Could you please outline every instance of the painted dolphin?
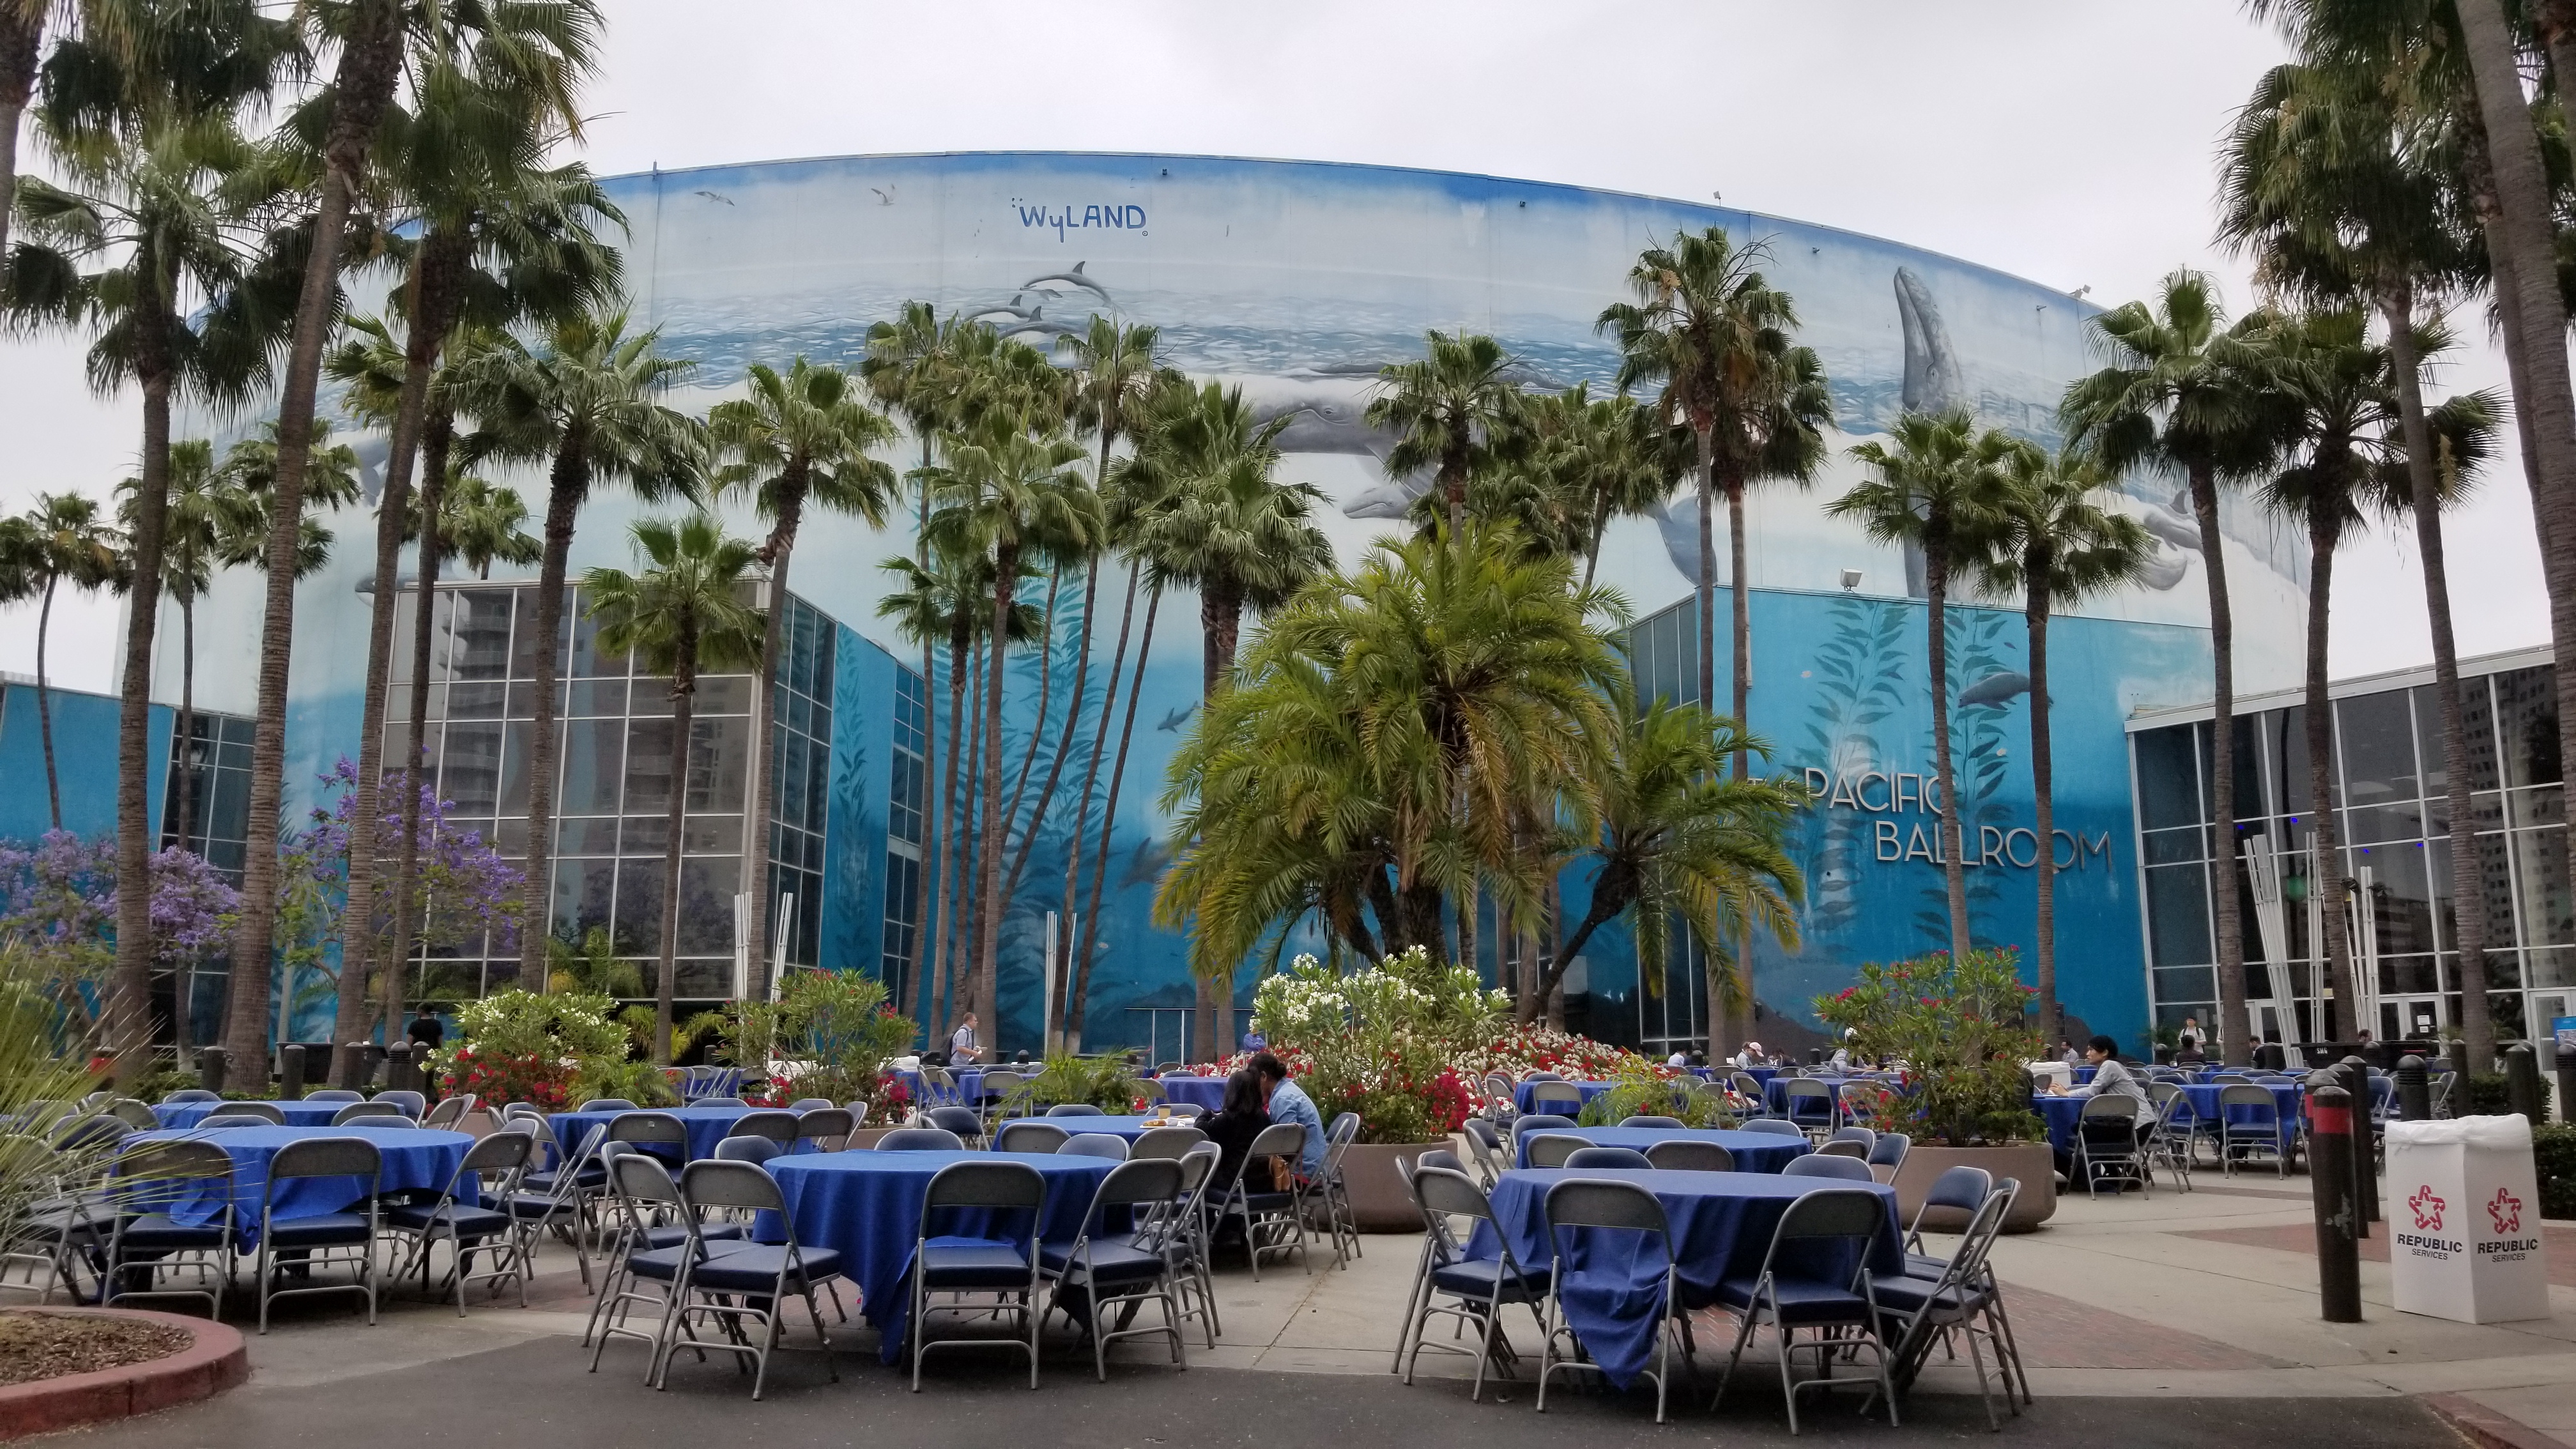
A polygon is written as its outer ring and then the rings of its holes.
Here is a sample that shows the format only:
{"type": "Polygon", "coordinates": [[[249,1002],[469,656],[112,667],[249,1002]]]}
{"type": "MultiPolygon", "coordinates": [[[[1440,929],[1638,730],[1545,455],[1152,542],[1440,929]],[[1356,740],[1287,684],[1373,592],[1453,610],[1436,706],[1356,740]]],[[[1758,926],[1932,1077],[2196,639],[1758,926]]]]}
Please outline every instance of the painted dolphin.
{"type": "Polygon", "coordinates": [[[2158,546],[2148,553],[2142,561],[2139,582],[2151,590],[2168,591],[2179,585],[2187,577],[2188,568],[2186,560],[2163,547],[2161,540],[2155,540],[2158,546]]]}
{"type": "Polygon", "coordinates": [[[1158,731],[1169,732],[1176,732],[1198,706],[1193,702],[1170,711],[1156,727],[1158,731]]]}
{"type": "Polygon", "coordinates": [[[2002,671],[1987,676],[1970,685],[1957,696],[1957,703],[1963,706],[2000,705],[2028,692],[2031,680],[2020,672],[2002,671]]]}
{"type": "Polygon", "coordinates": [[[1131,854],[1122,872],[1119,884],[1123,888],[1152,883],[1158,880],[1173,858],[1158,840],[1150,838],[1139,842],[1131,854]]]}
{"type": "Polygon", "coordinates": [[[1099,296],[1105,304],[1112,301],[1109,292],[1085,273],[1086,262],[1077,262],[1070,271],[1038,275],[1022,284],[1023,289],[1034,288],[1045,282],[1061,282],[1071,286],[1090,290],[1099,296]]]}
{"type": "Polygon", "coordinates": [[[998,334],[1004,338],[1020,335],[1038,333],[1066,337],[1082,337],[1088,334],[1088,325],[1077,326],[1055,320],[1032,316],[1031,318],[1000,329],[998,334]]]}
{"type": "Polygon", "coordinates": [[[2195,521],[2163,508],[2150,505],[2144,509],[2140,521],[2149,533],[2170,546],[2195,553],[2201,550],[2201,538],[2195,521]]]}
{"type": "Polygon", "coordinates": [[[1010,302],[994,303],[969,310],[962,315],[969,322],[997,316],[1008,316],[1021,321],[1035,321],[1040,318],[1043,306],[1024,308],[1017,305],[1016,295],[1010,302]]]}

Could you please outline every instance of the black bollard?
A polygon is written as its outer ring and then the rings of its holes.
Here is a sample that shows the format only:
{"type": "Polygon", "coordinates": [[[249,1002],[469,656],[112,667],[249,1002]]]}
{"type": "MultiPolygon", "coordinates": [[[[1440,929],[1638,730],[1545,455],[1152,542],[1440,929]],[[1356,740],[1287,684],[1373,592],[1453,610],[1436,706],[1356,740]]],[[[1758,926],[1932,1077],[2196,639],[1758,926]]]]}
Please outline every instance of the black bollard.
{"type": "Polygon", "coordinates": [[[2536,1053],[2529,1042],[2516,1042],[2504,1049],[2505,1076],[2507,1080],[2508,1110],[2523,1115],[2530,1124],[2537,1126],[2546,1122],[2546,1109],[2536,1053]]]}
{"type": "Polygon", "coordinates": [[[2428,1076],[2424,1060],[2419,1056],[2410,1054],[2401,1058],[2394,1074],[2401,1121],[2429,1121],[2432,1115],[2428,1076]]]}
{"type": "Polygon", "coordinates": [[[2368,1224],[2379,1219],[2375,1170],[2375,1134],[2371,1127],[2370,1110],[2373,1099],[2367,1064],[2359,1055],[2347,1054],[2337,1066],[2350,1099],[2353,1122],[2352,1126],[2354,1199],[2357,1211],[2356,1237],[2368,1238],[2368,1224]]]}
{"type": "Polygon", "coordinates": [[[367,1085],[363,1072],[365,1043],[353,1041],[338,1045],[333,1054],[333,1085],[342,1089],[363,1090],[367,1085]]]}
{"type": "Polygon", "coordinates": [[[220,1046],[207,1046],[199,1049],[197,1057],[200,1087],[204,1090],[220,1095],[224,1088],[226,1073],[226,1049],[220,1046]]]}
{"type": "Polygon", "coordinates": [[[389,1090],[418,1090],[418,1083],[411,1059],[412,1047],[410,1043],[398,1041],[386,1049],[386,1085],[389,1090]]]}
{"type": "Polygon", "coordinates": [[[2559,1121],[2563,1124],[2576,1122],[2576,1050],[2562,1045],[2556,1052],[2559,1121]]]}
{"type": "Polygon", "coordinates": [[[357,1044],[356,1053],[360,1063],[356,1085],[361,1089],[368,1089],[383,1083],[382,1069],[388,1058],[384,1047],[372,1042],[357,1044]]]}
{"type": "Polygon", "coordinates": [[[2461,1106],[2455,1108],[2455,1114],[2464,1115],[2468,1078],[2471,1074],[2468,1047],[2464,1039],[2453,1038],[2445,1044],[2445,1053],[2453,1071],[2459,1075],[2460,1081],[2457,1090],[2460,1095],[2455,1100],[2461,1106]]]}
{"type": "Polygon", "coordinates": [[[299,1044],[287,1044],[279,1049],[280,1065],[279,1074],[278,1099],[282,1101],[300,1100],[305,1089],[305,1048],[299,1044]]]}
{"type": "Polygon", "coordinates": [[[2326,1322],[2353,1323],[2363,1321],[2358,1244],[2364,1225],[2351,1187],[2356,1178],[2350,1164],[2364,1124],[2357,1123],[2352,1099],[2329,1072],[2320,1072],[2308,1078],[2311,1127],[2311,1183],[2320,1279],[2321,1317],[2326,1322]]]}

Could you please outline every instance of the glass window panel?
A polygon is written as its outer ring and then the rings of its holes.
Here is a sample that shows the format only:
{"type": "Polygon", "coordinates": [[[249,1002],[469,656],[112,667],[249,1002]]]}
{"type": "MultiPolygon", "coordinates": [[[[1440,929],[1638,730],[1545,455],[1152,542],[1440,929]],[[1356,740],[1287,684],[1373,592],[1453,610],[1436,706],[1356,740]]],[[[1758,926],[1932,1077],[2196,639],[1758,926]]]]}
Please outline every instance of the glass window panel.
{"type": "Polygon", "coordinates": [[[2144,837],[2146,858],[2149,864],[2171,864],[2205,859],[2206,827],[2175,830],[2149,831],[2144,837]]]}
{"type": "Polygon", "coordinates": [[[2528,980],[2525,984],[2532,988],[2564,988],[2576,985],[2576,950],[2565,947],[2542,947],[2528,953],[2528,980]]]}
{"type": "Polygon", "coordinates": [[[446,691],[445,717],[453,719],[497,719],[502,717],[506,696],[506,686],[498,682],[484,683],[463,683],[450,686],[446,691]]]}
{"type": "Polygon", "coordinates": [[[624,679],[582,680],[573,682],[569,690],[566,713],[572,716],[619,716],[625,713],[628,684],[624,679]]]}
{"type": "MultiPolygon", "coordinates": [[[[537,612],[537,588],[530,586],[520,592],[524,610],[521,627],[514,631],[509,678],[517,680],[531,680],[535,677],[536,637],[533,625],[537,612]]],[[[565,591],[565,606],[558,621],[556,648],[557,676],[562,678],[564,661],[569,657],[571,635],[578,612],[572,599],[573,591],[568,585],[565,591]]]]}
{"type": "Polygon", "coordinates": [[[614,893],[616,862],[609,860],[564,860],[556,863],[552,929],[557,938],[578,942],[584,938],[589,930],[610,925],[614,893]]]}
{"type": "Polygon", "coordinates": [[[724,954],[729,957],[733,949],[733,896],[738,888],[741,861],[736,856],[684,860],[682,868],[678,950],[684,954],[724,954]]]}
{"type": "Polygon", "coordinates": [[[686,958],[676,963],[674,992],[677,998],[692,1000],[712,1000],[728,998],[732,993],[732,962],[729,955],[722,959],[686,958]]]}
{"type": "Polygon", "coordinates": [[[2544,666],[2493,675],[2504,786],[2517,787],[2559,783],[2561,776],[2560,742],[2553,672],[2544,666]]]}
{"type": "MultiPolygon", "coordinates": [[[[2485,676],[2461,680],[2462,722],[2467,741],[2471,789],[2496,789],[2498,781],[2490,687],[2485,676]]],[[[2423,792],[2429,797],[2440,797],[2448,788],[2444,727],[2438,688],[2423,685],[2412,691],[2423,775],[2423,792]]]]}
{"type": "Polygon", "coordinates": [[[2311,809],[2312,794],[2303,706],[2293,706],[2279,711],[2266,711],[2264,722],[2268,763],[2279,799],[2278,815],[2302,817],[2311,809]]]}
{"type": "Polygon", "coordinates": [[[750,731],[747,717],[692,720],[688,809],[693,813],[737,813],[745,809],[744,792],[750,731]]]}
{"type": "Polygon", "coordinates": [[[614,856],[617,852],[619,822],[613,818],[575,818],[562,819],[559,824],[557,852],[564,856],[614,856]]]}
{"type": "Polygon", "coordinates": [[[503,757],[499,811],[504,814],[525,812],[529,807],[529,780],[532,763],[533,721],[510,721],[503,725],[505,747],[503,757]]]}
{"type": "Polygon", "coordinates": [[[587,612],[587,597],[580,601],[586,606],[577,612],[572,622],[568,653],[562,673],[569,677],[584,679],[622,678],[628,673],[628,660],[625,654],[609,655],[602,653],[598,644],[599,622],[587,612]]]}
{"type": "Polygon", "coordinates": [[[740,855],[743,839],[743,817],[739,815],[690,815],[683,824],[683,853],[692,856],[721,854],[740,855]]]}
{"type": "Polygon", "coordinates": [[[526,856],[530,833],[527,819],[523,814],[502,817],[496,823],[493,841],[495,850],[505,857],[514,860],[523,860],[526,856]]]}
{"type": "Polygon", "coordinates": [[[2517,991],[2510,994],[2497,994],[2490,997],[2492,1015],[2496,1033],[2499,1041],[2527,1038],[2526,998],[2517,991]]]}
{"type": "Polygon", "coordinates": [[[2151,867],[2145,871],[2151,944],[2151,961],[2158,966],[2207,964],[2212,956],[2205,867],[2198,865],[2151,867]]]}
{"type": "Polygon", "coordinates": [[[802,735],[782,733],[777,740],[776,773],[776,810],[779,817],[791,824],[805,825],[804,805],[808,758],[806,741],[802,735]]]}
{"type": "Polygon", "coordinates": [[[624,811],[628,816],[657,815],[668,807],[670,774],[671,723],[665,718],[627,721],[626,727],[624,811]]]}
{"type": "Polygon", "coordinates": [[[613,940],[620,955],[652,956],[660,952],[663,867],[659,861],[628,860],[619,863],[613,940]]]}
{"type": "MultiPolygon", "coordinates": [[[[532,719],[535,714],[535,686],[531,681],[513,681],[508,686],[507,718],[532,719]]],[[[554,713],[559,719],[567,713],[568,682],[559,678],[554,695],[554,713]]]]}
{"type": "Polygon", "coordinates": [[[693,712],[705,715],[745,715],[749,712],[752,695],[752,681],[750,675],[722,675],[699,679],[693,712]]]}
{"type": "Polygon", "coordinates": [[[623,755],[627,724],[622,720],[576,720],[564,726],[564,754],[558,810],[565,815],[616,814],[620,809],[620,792],[624,770],[623,755]]]}
{"type": "Polygon", "coordinates": [[[2215,994],[2214,973],[2211,967],[2157,969],[2154,973],[2156,995],[2159,1002],[2172,1001],[2199,1003],[2209,1001],[2215,994]]]}
{"type": "Polygon", "coordinates": [[[487,816],[495,813],[499,792],[501,762],[501,726],[496,723],[451,723],[446,725],[440,789],[461,814],[487,816]]]}
{"type": "Polygon", "coordinates": [[[2428,952],[2434,949],[2430,884],[2427,869],[2427,851],[2418,843],[2360,848],[2353,852],[2354,869],[2370,873],[2369,897],[2381,956],[2428,952]]]}
{"type": "Polygon", "coordinates": [[[396,593],[388,672],[389,684],[407,684],[412,677],[411,656],[418,595],[416,589],[402,589],[396,593]]]}
{"type": "Polygon", "coordinates": [[[2344,803],[2355,811],[2418,799],[2421,793],[2408,691],[2394,691],[2346,698],[2335,703],[2343,768],[2344,803]]]}
{"type": "Polygon", "coordinates": [[[2133,735],[2142,826],[2149,830],[2196,824],[2204,819],[2198,805],[2197,764],[2192,751],[2192,732],[2186,725],[2139,732],[2133,735]]]}
{"type": "Polygon", "coordinates": [[[497,680],[505,677],[508,658],[510,614],[514,591],[506,589],[477,589],[461,591],[453,596],[457,619],[451,631],[451,677],[461,680],[497,680]]]}
{"type": "Polygon", "coordinates": [[[2511,836],[2526,946],[2561,945],[2576,941],[2576,910],[2571,910],[2566,855],[2566,831],[2561,829],[2515,833],[2511,836]]]}
{"type": "Polygon", "coordinates": [[[667,821],[663,816],[648,817],[629,817],[622,822],[620,853],[630,858],[643,857],[658,859],[663,855],[667,839],[667,821]]]}
{"type": "Polygon", "coordinates": [[[2516,829],[2544,828],[2564,824],[2563,786],[2546,786],[2505,792],[2503,796],[2507,826],[2516,829]]]}
{"type": "Polygon", "coordinates": [[[667,717],[672,711],[668,679],[645,676],[634,679],[629,693],[628,714],[634,717],[667,717]]]}

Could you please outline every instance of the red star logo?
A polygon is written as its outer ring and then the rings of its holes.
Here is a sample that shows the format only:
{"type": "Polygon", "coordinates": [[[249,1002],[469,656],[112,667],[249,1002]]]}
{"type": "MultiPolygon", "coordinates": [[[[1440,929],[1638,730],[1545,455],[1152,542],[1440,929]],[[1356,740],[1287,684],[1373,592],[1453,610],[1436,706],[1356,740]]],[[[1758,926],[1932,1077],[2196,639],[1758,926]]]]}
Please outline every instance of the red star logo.
{"type": "Polygon", "coordinates": [[[2499,1188],[2497,1194],[2486,1206],[2496,1233],[2501,1234],[2517,1233],[2520,1228],[2521,1201],[2510,1194],[2507,1189],[2499,1188]]]}
{"type": "Polygon", "coordinates": [[[2428,1185],[2421,1185],[2416,1193],[2406,1201],[2414,1215],[2416,1229],[2424,1231],[2439,1231],[2442,1227],[2446,1201],[2433,1193],[2428,1185]]]}

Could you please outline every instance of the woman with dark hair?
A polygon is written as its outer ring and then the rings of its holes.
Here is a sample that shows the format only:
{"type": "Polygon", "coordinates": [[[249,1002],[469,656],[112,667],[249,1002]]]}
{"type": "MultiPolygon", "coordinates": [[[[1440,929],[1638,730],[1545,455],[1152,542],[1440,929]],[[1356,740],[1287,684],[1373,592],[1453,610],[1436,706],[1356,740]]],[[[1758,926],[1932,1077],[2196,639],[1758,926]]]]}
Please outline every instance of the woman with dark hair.
{"type": "Polygon", "coordinates": [[[1211,1182],[1213,1190],[1220,1193],[1230,1189],[1253,1140],[1271,1124],[1260,1077],[1249,1067],[1236,1070],[1228,1078],[1220,1110],[1196,1123],[1220,1149],[1220,1160],[1211,1182]]]}

